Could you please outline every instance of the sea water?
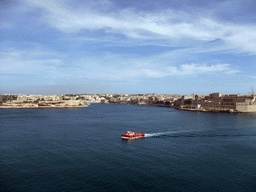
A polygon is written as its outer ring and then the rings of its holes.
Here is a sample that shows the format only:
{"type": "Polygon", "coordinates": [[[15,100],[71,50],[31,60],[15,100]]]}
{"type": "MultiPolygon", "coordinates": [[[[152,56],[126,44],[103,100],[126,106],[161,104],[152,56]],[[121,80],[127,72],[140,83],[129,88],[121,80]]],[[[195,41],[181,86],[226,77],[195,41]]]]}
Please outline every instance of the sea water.
{"type": "Polygon", "coordinates": [[[86,108],[40,109],[0,109],[0,191],[19,191],[23,192],[36,191],[181,191],[256,191],[256,114],[209,113],[181,111],[170,108],[147,106],[110,104],[92,104],[86,108]],[[146,133],[144,138],[132,140],[122,140],[120,135],[128,130],[146,133]]]}

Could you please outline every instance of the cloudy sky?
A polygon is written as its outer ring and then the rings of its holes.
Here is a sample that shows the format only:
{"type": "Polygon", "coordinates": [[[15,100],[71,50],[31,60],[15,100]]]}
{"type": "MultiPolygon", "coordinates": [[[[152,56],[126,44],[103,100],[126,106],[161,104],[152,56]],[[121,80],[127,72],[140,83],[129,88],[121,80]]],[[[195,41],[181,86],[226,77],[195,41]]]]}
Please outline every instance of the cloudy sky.
{"type": "Polygon", "coordinates": [[[256,92],[256,0],[164,0],[160,1],[120,0],[0,0],[0,91],[4,94],[57,94],[80,93],[133,93],[200,94],[208,94],[214,92],[248,94],[253,86],[256,92]]]}

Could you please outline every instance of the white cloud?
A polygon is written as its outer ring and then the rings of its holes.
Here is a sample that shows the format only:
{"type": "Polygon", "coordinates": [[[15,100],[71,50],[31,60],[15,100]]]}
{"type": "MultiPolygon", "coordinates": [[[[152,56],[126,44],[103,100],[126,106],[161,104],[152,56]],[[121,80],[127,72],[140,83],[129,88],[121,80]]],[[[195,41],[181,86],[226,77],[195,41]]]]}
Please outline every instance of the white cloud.
{"type": "Polygon", "coordinates": [[[0,28],[5,29],[9,29],[13,27],[13,24],[10,22],[1,22],[0,24],[0,28]]]}
{"type": "Polygon", "coordinates": [[[168,73],[156,70],[143,69],[141,70],[146,76],[151,77],[158,78],[159,77],[163,77],[168,75],[168,73]]]}
{"type": "Polygon", "coordinates": [[[178,42],[178,46],[193,45],[195,41],[211,41],[217,39],[221,39],[226,43],[225,47],[222,46],[221,49],[236,49],[247,52],[256,53],[256,27],[253,25],[241,25],[229,23],[222,23],[210,18],[207,16],[193,17],[190,14],[183,11],[178,11],[166,9],[156,13],[139,12],[133,9],[125,9],[114,12],[102,12],[101,9],[103,10],[115,5],[107,1],[107,2],[96,1],[98,2],[96,4],[92,2],[81,6],[83,8],[69,6],[67,2],[56,0],[40,0],[36,1],[30,0],[26,0],[26,3],[30,6],[39,7],[45,10],[45,15],[41,18],[41,22],[45,22],[63,32],[70,33],[76,33],[84,29],[91,30],[96,30],[103,29],[108,33],[119,33],[135,39],[164,39],[169,40],[172,42],[178,42]]]}
{"type": "Polygon", "coordinates": [[[205,64],[184,64],[179,67],[174,66],[168,67],[168,69],[170,73],[169,75],[188,75],[205,74],[215,72],[230,74],[233,74],[241,71],[234,69],[232,68],[230,64],[221,64],[209,65],[209,66],[205,64]]]}
{"type": "Polygon", "coordinates": [[[48,58],[44,58],[47,54],[47,52],[43,51],[42,50],[40,55],[40,50],[37,49],[32,51],[24,51],[26,50],[21,51],[13,49],[8,49],[4,52],[0,52],[0,69],[1,73],[6,74],[40,74],[44,73],[50,76],[53,75],[59,74],[60,72],[57,68],[63,63],[61,59],[55,58],[51,58],[51,54],[48,54],[48,58]]]}
{"type": "Polygon", "coordinates": [[[226,38],[226,41],[230,46],[239,48],[241,50],[247,52],[251,52],[255,54],[256,54],[256,27],[254,26],[246,26],[240,27],[242,26],[238,26],[233,28],[234,34],[226,38]]]}
{"type": "Polygon", "coordinates": [[[109,54],[96,57],[89,56],[82,59],[68,61],[77,64],[68,68],[62,67],[66,63],[55,53],[51,53],[56,56],[51,55],[50,52],[44,51],[40,54],[41,50],[37,49],[31,52],[27,50],[20,51],[15,49],[9,49],[9,51],[3,52],[0,53],[0,70],[2,74],[17,75],[15,74],[34,75],[39,75],[42,80],[49,82],[77,81],[95,80],[119,82],[131,82],[138,83],[143,78],[159,78],[171,76],[178,76],[191,77],[191,75],[218,73],[219,74],[234,74],[240,72],[229,64],[216,64],[212,65],[202,64],[194,64],[170,65],[170,60],[167,58],[163,58],[169,55],[161,55],[149,57],[141,59],[129,58],[125,58],[124,56],[115,54],[116,55],[109,54]],[[155,62],[160,58],[166,60],[164,65],[158,63],[156,66],[155,62]],[[153,59],[153,63],[149,62],[153,59]],[[48,57],[45,56],[49,53],[48,57]]]}
{"type": "Polygon", "coordinates": [[[241,72],[236,69],[232,68],[232,66],[228,64],[217,64],[213,65],[199,64],[186,64],[178,66],[163,67],[160,69],[148,68],[144,68],[145,66],[135,68],[134,63],[130,63],[130,68],[126,69],[116,68],[108,66],[108,67],[101,66],[96,64],[88,65],[86,69],[80,71],[79,73],[81,77],[83,76],[90,79],[113,80],[123,80],[127,81],[127,80],[131,81],[135,79],[144,78],[158,78],[170,76],[181,76],[188,77],[192,75],[204,74],[205,75],[215,73],[226,75],[229,75],[241,72]]]}

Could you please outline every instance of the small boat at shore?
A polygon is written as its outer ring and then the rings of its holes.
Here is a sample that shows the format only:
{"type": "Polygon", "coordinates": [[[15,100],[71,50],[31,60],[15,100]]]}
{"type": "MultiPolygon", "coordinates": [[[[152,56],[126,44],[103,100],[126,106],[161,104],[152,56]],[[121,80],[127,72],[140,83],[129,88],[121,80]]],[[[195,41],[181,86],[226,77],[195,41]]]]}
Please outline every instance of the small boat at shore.
{"type": "Polygon", "coordinates": [[[125,133],[121,134],[121,138],[124,139],[134,139],[143,137],[146,135],[143,133],[136,133],[133,131],[128,131],[125,133]]]}

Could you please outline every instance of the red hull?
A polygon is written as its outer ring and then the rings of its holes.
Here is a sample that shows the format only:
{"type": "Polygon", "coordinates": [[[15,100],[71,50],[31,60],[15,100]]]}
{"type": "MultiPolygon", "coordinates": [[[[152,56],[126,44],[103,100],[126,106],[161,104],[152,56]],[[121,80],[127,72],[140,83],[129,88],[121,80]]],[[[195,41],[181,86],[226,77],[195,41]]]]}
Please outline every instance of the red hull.
{"type": "Polygon", "coordinates": [[[121,138],[124,139],[133,139],[143,137],[146,135],[143,133],[136,133],[133,131],[128,131],[125,133],[121,134],[121,138]]]}

